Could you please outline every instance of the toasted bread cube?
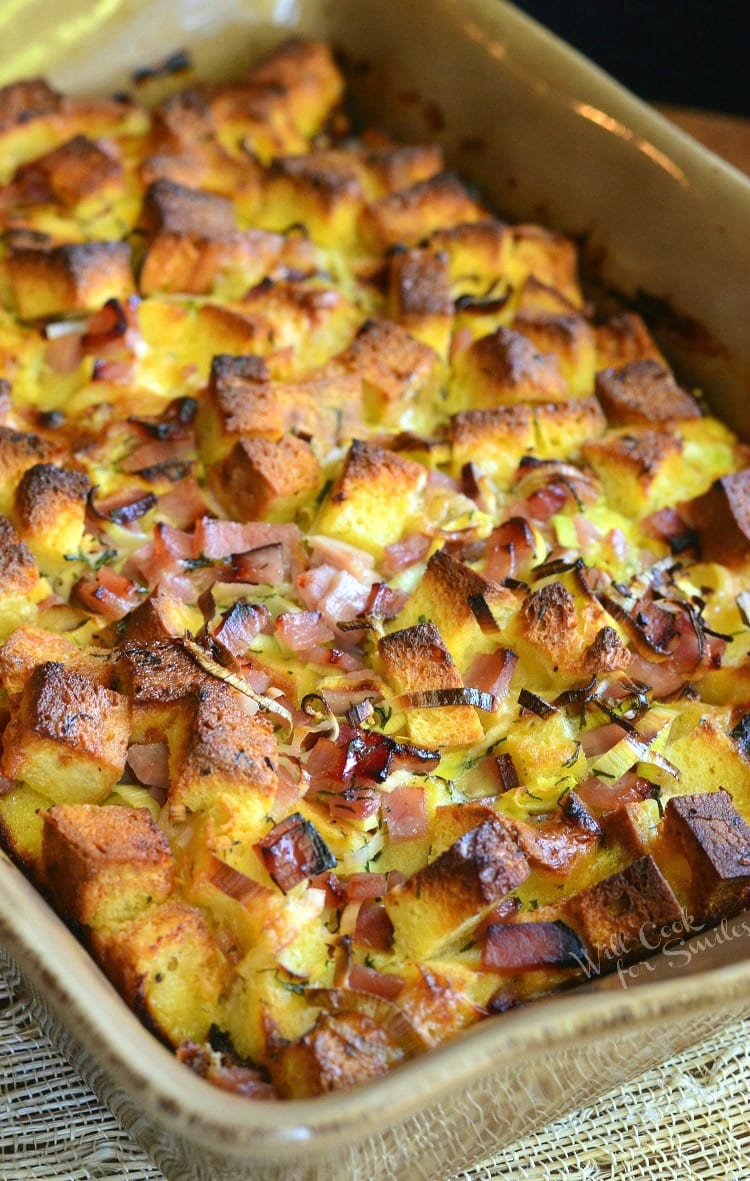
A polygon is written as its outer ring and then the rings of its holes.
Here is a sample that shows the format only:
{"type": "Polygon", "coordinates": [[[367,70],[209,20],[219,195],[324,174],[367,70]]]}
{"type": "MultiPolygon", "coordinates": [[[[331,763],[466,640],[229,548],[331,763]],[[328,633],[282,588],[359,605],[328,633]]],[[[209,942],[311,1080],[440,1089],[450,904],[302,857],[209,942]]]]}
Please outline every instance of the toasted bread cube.
{"type": "Polygon", "coordinates": [[[177,642],[170,641],[153,641],[146,643],[128,643],[118,654],[116,662],[116,687],[130,699],[132,712],[132,741],[141,743],[163,739],[164,733],[179,711],[195,693],[207,687],[210,677],[177,642]]]}
{"type": "Polygon", "coordinates": [[[483,1014],[483,1009],[472,999],[472,994],[478,983],[476,974],[449,960],[418,964],[397,997],[398,1006],[423,1041],[429,1046],[435,1045],[454,1033],[479,1020],[483,1014]]]}
{"type": "Polygon", "coordinates": [[[431,957],[451,942],[458,942],[487,909],[521,884],[530,875],[528,861],[500,819],[492,816],[457,839],[447,850],[386,894],[383,902],[394,927],[394,948],[397,956],[415,959],[431,957]]]}
{"type": "Polygon", "coordinates": [[[607,617],[596,603],[588,602],[579,608],[574,597],[562,582],[556,580],[543,586],[526,597],[517,618],[519,640],[526,650],[537,655],[549,671],[563,676],[580,670],[586,650],[595,642],[601,628],[607,621],[607,617]]]}
{"type": "Polygon", "coordinates": [[[330,444],[348,430],[348,425],[361,416],[361,380],[353,374],[322,370],[305,381],[285,384],[271,380],[267,366],[260,357],[232,357],[221,354],[213,358],[207,396],[201,406],[196,425],[201,456],[207,464],[225,457],[241,436],[254,435],[278,439],[290,432],[330,444]]]}
{"type": "Polygon", "coordinates": [[[186,605],[183,601],[159,588],[126,616],[122,622],[121,633],[123,646],[126,647],[130,644],[146,644],[183,636],[186,631],[193,633],[199,631],[202,621],[199,608],[186,605]]]}
{"type": "Polygon", "coordinates": [[[578,746],[578,734],[575,724],[564,711],[557,710],[544,718],[534,715],[520,716],[510,728],[502,750],[510,756],[520,783],[525,784],[539,778],[559,776],[560,768],[564,766],[572,773],[584,762],[578,746]]]}
{"type": "Polygon", "coordinates": [[[658,805],[656,801],[648,799],[633,801],[619,806],[601,817],[602,830],[608,843],[615,842],[623,847],[631,856],[638,858],[649,852],[653,841],[656,836],[659,823],[658,805]]]}
{"type": "MultiPolygon", "coordinates": [[[[279,350],[288,349],[293,350],[300,369],[309,374],[314,367],[322,366],[346,346],[361,322],[361,312],[355,303],[347,298],[326,279],[312,277],[308,278],[268,278],[255,285],[245,294],[239,307],[247,314],[261,318],[271,324],[274,349],[279,350]]],[[[305,237],[304,243],[310,245],[309,240],[305,237]]]]}
{"type": "Polygon", "coordinates": [[[237,690],[213,677],[177,717],[168,731],[170,778],[169,796],[170,810],[176,815],[187,810],[192,812],[208,808],[215,797],[224,792],[240,793],[256,801],[259,817],[267,814],[277,786],[276,745],[272,727],[264,715],[250,715],[244,706],[245,700],[237,690]]]}
{"type": "Polygon", "coordinates": [[[606,428],[606,419],[595,396],[563,402],[534,405],[532,411],[536,436],[536,451],[540,458],[566,458],[578,452],[584,443],[601,436],[606,428]]]}
{"type": "Polygon", "coordinates": [[[362,160],[370,179],[370,187],[374,189],[373,195],[380,196],[407,188],[419,182],[430,179],[443,171],[444,159],[441,147],[437,144],[395,144],[390,146],[368,150],[362,160]]]}
{"type": "Polygon", "coordinates": [[[3,848],[34,882],[43,885],[42,843],[43,839],[43,816],[51,802],[48,797],[23,784],[16,787],[0,796],[0,842],[3,848]]]}
{"type": "Polygon", "coordinates": [[[11,246],[8,259],[10,276],[19,316],[23,319],[38,319],[68,313],[75,310],[95,310],[112,298],[124,300],[134,292],[129,244],[118,241],[93,241],[55,246],[50,249],[36,249],[26,246],[11,246]]]}
{"type": "Polygon", "coordinates": [[[329,150],[277,158],[272,161],[265,180],[264,207],[259,218],[266,228],[282,231],[295,224],[302,223],[313,241],[322,246],[345,249],[356,242],[358,220],[364,199],[359,170],[349,152],[329,150]]]}
{"type": "Polygon", "coordinates": [[[89,646],[82,647],[71,640],[63,633],[50,632],[33,626],[17,627],[0,649],[0,683],[10,697],[20,694],[36,667],[44,661],[63,664],[104,688],[111,688],[114,680],[114,660],[111,650],[89,646]]]}
{"type": "Polygon", "coordinates": [[[618,368],[631,362],[650,359],[664,364],[663,358],[641,317],[634,313],[619,313],[596,328],[597,358],[597,371],[608,368],[618,368]]]}
{"type": "Polygon", "coordinates": [[[488,408],[526,402],[562,402],[568,399],[568,388],[555,356],[538,352],[533,344],[522,334],[506,327],[500,328],[474,342],[457,356],[455,360],[449,399],[451,410],[488,408]]]}
{"type": "Polygon", "coordinates": [[[92,948],[107,974],[136,1014],[160,1037],[175,1046],[188,1039],[201,1042],[206,1040],[212,1024],[221,1024],[221,1001],[227,987],[230,973],[228,964],[201,913],[181,902],[168,900],[161,904],[149,907],[127,925],[116,932],[93,932],[92,948]]]}
{"type": "Polygon", "coordinates": [[[370,1017],[354,1010],[334,1013],[322,1013],[311,1030],[298,1040],[291,1042],[281,1041],[269,1052],[268,1066],[275,1089],[283,1098],[304,1099],[359,1084],[386,1074],[405,1057],[392,1034],[370,1017]]]}
{"type": "Polygon", "coordinates": [[[408,403],[420,393],[423,397],[427,388],[435,378],[438,357],[433,349],[414,338],[402,327],[387,320],[367,320],[359,330],[352,344],[335,360],[343,367],[358,374],[362,378],[365,408],[370,418],[377,422],[387,418],[392,410],[397,416],[403,415],[408,403]]]}
{"type": "Polygon", "coordinates": [[[595,392],[610,425],[615,427],[632,425],[671,424],[678,420],[700,418],[701,410],[694,398],[677,384],[672,373],[655,359],[632,361],[617,369],[609,368],[597,373],[595,392]]]}
{"type": "Polygon", "coordinates": [[[236,229],[236,223],[233,204],[229,199],[197,189],[190,188],[167,181],[156,181],[146,189],[139,223],[152,243],[161,234],[173,234],[179,237],[192,238],[210,238],[230,233],[236,229]]]}
{"type": "Polygon", "coordinates": [[[131,921],[151,903],[165,901],[173,887],[172,857],[167,840],[146,808],[58,804],[44,813],[43,861],[46,884],[56,909],[69,921],[96,929],[113,929],[131,921]]]}
{"type": "Polygon", "coordinates": [[[290,39],[272,51],[250,71],[246,81],[253,88],[264,93],[270,111],[277,119],[281,114],[304,138],[310,138],[321,129],[339,102],[343,91],[343,78],[335,63],[330,47],[326,43],[300,39],[290,39]]]}
{"type": "Polygon", "coordinates": [[[36,117],[58,111],[62,97],[42,78],[29,78],[8,84],[0,89],[0,131],[4,131],[17,124],[23,124],[36,117]]]}
{"type": "Polygon", "coordinates": [[[279,440],[259,437],[239,440],[219,468],[213,472],[212,490],[232,519],[244,521],[264,520],[277,521],[291,521],[295,519],[299,508],[313,495],[320,481],[320,465],[310,444],[294,435],[285,435],[279,440]]]}
{"type": "Polygon", "coordinates": [[[97,685],[84,676],[56,662],[45,662],[35,669],[19,698],[12,705],[10,721],[4,735],[2,771],[8,778],[22,780],[57,803],[97,803],[104,799],[124,771],[130,727],[130,714],[128,701],[117,693],[97,685]]]}
{"type": "Polygon", "coordinates": [[[0,638],[4,638],[10,630],[19,625],[34,612],[32,597],[39,584],[39,574],[36,563],[29,549],[20,539],[8,519],[0,514],[0,638]]]}
{"type": "MultiPolygon", "coordinates": [[[[380,639],[378,649],[384,675],[398,694],[418,693],[432,690],[463,688],[463,681],[437,629],[432,623],[422,622],[417,625],[394,632],[380,639]]],[[[406,715],[409,732],[415,744],[428,748],[453,747],[479,741],[484,734],[477,710],[471,705],[458,704],[423,708],[409,708],[406,715]]]]}
{"type": "Polygon", "coordinates": [[[552,313],[535,309],[517,312],[511,327],[529,339],[540,353],[554,355],[572,396],[581,398],[592,395],[596,365],[596,352],[594,332],[584,317],[575,313],[552,313]]]}
{"type": "Polygon", "coordinates": [[[34,433],[24,433],[5,426],[0,426],[0,512],[6,515],[10,514],[13,506],[15,489],[24,473],[36,465],[56,458],[60,453],[60,448],[54,443],[34,433]]]}
{"type": "Polygon", "coordinates": [[[450,287],[448,265],[445,257],[422,248],[393,253],[390,260],[389,278],[388,316],[401,325],[413,336],[430,347],[444,359],[447,355],[453,321],[454,308],[450,287]]]}
{"type": "Polygon", "coordinates": [[[486,212],[473,199],[457,177],[449,173],[440,173],[375,201],[366,206],[361,217],[361,232],[366,242],[376,250],[384,250],[395,245],[413,246],[433,231],[441,228],[479,221],[486,217],[486,212]]]}
{"type": "Polygon", "coordinates": [[[477,616],[477,610],[483,610],[476,600],[481,600],[501,626],[505,619],[516,607],[516,599],[513,592],[491,582],[463,563],[456,560],[442,550],[438,550],[430,557],[421,580],[397,619],[400,628],[410,627],[425,619],[434,624],[442,640],[460,671],[465,674],[478,652],[496,648],[497,635],[484,636],[477,616]]]}
{"type": "Polygon", "coordinates": [[[560,908],[563,919],[575,928],[595,955],[607,958],[601,963],[602,969],[614,967],[617,961],[642,958],[654,951],[658,944],[674,936],[684,917],[677,898],[652,857],[646,854],[624,869],[566,899],[560,908]]]}
{"type": "Polygon", "coordinates": [[[700,919],[727,917],[744,908],[750,899],[750,827],[734,806],[728,792],[721,790],[693,795],[672,797],[665,806],[664,837],[684,853],[692,869],[692,893],[696,916],[700,919]]]}
{"type": "Polygon", "coordinates": [[[743,567],[750,559],[750,466],[716,480],[708,491],[691,503],[690,510],[691,519],[700,534],[702,557],[707,561],[714,561],[730,567],[743,567]]]}
{"type": "Polygon", "coordinates": [[[87,477],[82,473],[47,463],[34,465],[25,472],[15,492],[15,516],[21,535],[43,569],[58,570],[65,561],[65,555],[77,555],[83,537],[85,518],[86,501],[90,486],[87,477]]]}
{"type": "Polygon", "coordinates": [[[398,540],[419,507],[427,479],[427,473],[424,467],[395,453],[355,440],[352,444],[339,475],[321,508],[314,532],[326,533],[380,556],[384,547],[398,540]]]}
{"type": "Polygon", "coordinates": [[[580,308],[583,302],[577,271],[577,257],[574,243],[563,235],[536,225],[516,225],[512,231],[513,242],[510,267],[514,285],[518,285],[530,275],[541,283],[557,290],[575,307],[580,308]]]}
{"type": "Polygon", "coordinates": [[[516,405],[462,411],[452,417],[451,424],[452,444],[451,473],[458,478],[466,464],[474,463],[504,491],[509,488],[522,457],[532,451],[535,445],[536,435],[531,407],[523,403],[516,405]]]}
{"type": "Polygon", "coordinates": [[[55,202],[67,209],[72,209],[82,200],[92,195],[115,191],[123,187],[123,168],[114,155],[84,135],[77,136],[19,169],[12,185],[17,198],[21,203],[47,201],[55,202]]]}
{"type": "Polygon", "coordinates": [[[430,235],[429,244],[432,249],[447,256],[451,286],[455,294],[481,296],[498,280],[507,276],[512,252],[512,232],[506,224],[498,221],[482,220],[457,225],[450,228],[438,228],[430,235]]]}
{"type": "Polygon", "coordinates": [[[672,502],[683,464],[683,445],[679,436],[664,430],[657,431],[644,427],[631,427],[616,433],[607,433],[603,438],[585,443],[582,449],[583,457],[594,469],[604,487],[605,494],[612,508],[626,516],[640,518],[672,502]]]}

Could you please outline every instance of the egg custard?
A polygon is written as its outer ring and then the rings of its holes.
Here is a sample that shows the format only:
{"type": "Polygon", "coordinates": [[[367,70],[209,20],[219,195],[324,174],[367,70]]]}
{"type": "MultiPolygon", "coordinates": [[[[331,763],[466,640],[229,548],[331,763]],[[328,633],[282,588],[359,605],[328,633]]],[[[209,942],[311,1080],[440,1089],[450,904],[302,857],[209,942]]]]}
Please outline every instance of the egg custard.
{"type": "Polygon", "coordinates": [[[0,675],[2,686],[1,843],[72,927],[140,1018],[194,1070],[224,1088],[258,1098],[311,1096],[371,1079],[478,1021],[639,958],[744,906],[750,885],[750,475],[748,450],[677,381],[642,320],[632,312],[599,318],[582,297],[573,242],[538,225],[505,225],[446,167],[437,145],[401,146],[376,129],[353,134],[342,110],[343,78],[327,45],[294,40],[231,84],[192,84],[148,109],[131,99],[69,99],[37,79],[0,89],[0,675]]]}

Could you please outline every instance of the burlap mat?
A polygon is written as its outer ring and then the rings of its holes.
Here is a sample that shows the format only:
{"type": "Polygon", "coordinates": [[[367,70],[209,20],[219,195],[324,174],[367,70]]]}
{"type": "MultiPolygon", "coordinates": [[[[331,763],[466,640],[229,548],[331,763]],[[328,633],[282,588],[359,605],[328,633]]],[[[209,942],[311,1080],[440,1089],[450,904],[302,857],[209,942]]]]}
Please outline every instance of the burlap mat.
{"type": "MultiPolygon", "coordinates": [[[[606,1095],[603,1099],[527,1138],[485,1163],[461,1174],[461,1181],[748,1181],[750,1177],[750,1104],[746,1087],[750,1068],[749,1021],[730,1027],[699,1048],[679,1056],[660,1069],[651,1070],[636,1083],[606,1095]]],[[[128,1136],[34,1024],[22,1001],[13,1000],[6,983],[0,979],[0,1181],[163,1181],[163,1176],[128,1136]]]]}

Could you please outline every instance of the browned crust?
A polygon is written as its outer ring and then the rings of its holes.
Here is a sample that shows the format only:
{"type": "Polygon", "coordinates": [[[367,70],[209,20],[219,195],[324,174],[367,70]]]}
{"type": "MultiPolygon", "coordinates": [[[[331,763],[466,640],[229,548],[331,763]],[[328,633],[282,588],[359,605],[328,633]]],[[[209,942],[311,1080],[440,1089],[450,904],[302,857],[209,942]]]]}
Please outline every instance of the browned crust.
{"type": "Polygon", "coordinates": [[[554,581],[533,592],[525,599],[521,609],[521,617],[525,630],[526,638],[553,659],[563,655],[569,650],[571,639],[577,633],[577,616],[575,598],[560,581],[554,581]]]}
{"type": "Polygon", "coordinates": [[[25,533],[36,534],[51,529],[61,514],[72,508],[82,515],[90,485],[87,477],[82,473],[47,463],[34,465],[25,472],[16,490],[15,499],[15,511],[25,533]]]}
{"type": "Polygon", "coordinates": [[[708,561],[715,561],[732,567],[744,565],[750,558],[750,466],[718,479],[704,495],[691,502],[689,510],[691,521],[699,531],[703,557],[708,561]]]}
{"type": "Polygon", "coordinates": [[[402,327],[388,320],[366,320],[359,330],[353,342],[337,359],[338,363],[360,375],[363,381],[390,403],[403,397],[422,379],[431,371],[436,360],[436,355],[432,349],[414,338],[402,327]]]}
{"type": "Polygon", "coordinates": [[[460,688],[463,684],[461,677],[436,627],[432,623],[424,622],[408,628],[395,631],[381,638],[378,643],[378,650],[387,677],[402,692],[440,688],[460,688]]]}
{"type": "Polygon", "coordinates": [[[312,1029],[292,1043],[278,1042],[269,1054],[269,1069],[274,1086],[280,1095],[287,1098],[307,1098],[354,1085],[386,1074],[403,1056],[388,1032],[372,1018],[363,1013],[351,1012],[321,1014],[312,1029]]]}
{"type": "Polygon", "coordinates": [[[665,812],[664,837],[683,851],[692,869],[692,890],[699,918],[727,916],[743,908],[750,898],[750,828],[733,804],[728,792],[721,790],[685,796],[673,797],[668,801],[665,812]]]}
{"type": "Polygon", "coordinates": [[[220,497],[233,518],[245,521],[258,520],[268,515],[280,501],[314,491],[320,479],[320,465],[310,444],[294,435],[285,435],[280,439],[256,438],[239,440],[222,464],[218,480],[214,484],[214,490],[220,497]]]}
{"type": "Polygon", "coordinates": [[[560,907],[561,914],[582,936],[595,955],[607,957],[611,968],[617,960],[633,957],[641,958],[656,948],[659,942],[675,934],[675,924],[680,923],[683,917],[677,898],[652,857],[648,855],[638,859],[626,868],[565,900],[560,907]]]}
{"type": "Polygon", "coordinates": [[[202,190],[190,188],[165,179],[160,179],[151,184],[145,192],[140,221],[142,226],[151,237],[166,232],[178,235],[207,239],[233,232],[236,226],[233,202],[228,199],[202,190]]]}
{"type": "Polygon", "coordinates": [[[382,248],[398,244],[411,245],[424,238],[434,229],[481,220],[486,217],[485,211],[475,202],[459,179],[453,174],[443,172],[370,203],[363,212],[362,221],[365,234],[382,248]]]}
{"type": "Polygon", "coordinates": [[[662,358],[659,350],[641,317],[635,313],[626,312],[615,315],[596,329],[597,352],[600,368],[620,367],[630,362],[651,359],[661,363],[662,358]]]}
{"type": "Polygon", "coordinates": [[[593,673],[611,672],[626,668],[632,660],[631,653],[624,647],[615,629],[609,625],[605,625],[598,631],[594,640],[584,652],[584,667],[586,672],[593,673]]]}
{"type": "Polygon", "coordinates": [[[618,369],[609,368],[597,373],[595,392],[611,426],[642,425],[668,423],[682,419],[692,419],[701,417],[700,407],[692,396],[677,384],[672,373],[655,359],[644,359],[630,362],[618,369]]]}
{"type": "Polygon", "coordinates": [[[426,316],[436,316],[453,317],[453,305],[447,260],[444,256],[424,249],[415,249],[393,254],[390,265],[390,297],[394,318],[408,325],[426,316]]]}
{"type": "Polygon", "coordinates": [[[395,889],[394,894],[419,896],[421,891],[438,892],[439,896],[454,899],[457,906],[467,913],[477,913],[490,904],[507,895],[528,877],[530,870],[526,856],[519,848],[513,836],[499,818],[491,817],[468,831],[444,852],[395,889]]]}
{"type": "Polygon", "coordinates": [[[66,208],[71,208],[84,198],[122,181],[123,171],[119,162],[112,154],[84,135],[77,136],[19,169],[12,186],[16,200],[22,202],[54,201],[66,208]]]}
{"type": "Polygon", "coordinates": [[[31,78],[6,85],[0,89],[0,134],[16,125],[28,122],[34,118],[56,112],[60,107],[62,100],[61,95],[50,87],[43,78],[31,78]]]}
{"type": "Polygon", "coordinates": [[[494,332],[474,342],[465,353],[466,363],[476,370],[488,394],[501,400],[504,395],[514,395],[518,400],[541,401],[565,399],[567,392],[566,384],[559,370],[556,358],[550,354],[539,353],[531,341],[521,333],[501,326],[494,332]]]}
{"type": "Polygon", "coordinates": [[[9,270],[21,318],[36,318],[81,309],[89,310],[98,307],[109,297],[124,298],[132,294],[134,287],[129,243],[121,241],[91,241],[55,246],[49,249],[34,248],[27,245],[11,245],[8,257],[9,270]]]}
{"type": "Polygon", "coordinates": [[[0,514],[0,594],[14,593],[19,594],[30,591],[36,584],[38,577],[38,570],[33,556],[23,541],[19,538],[10,522],[0,514]]]}

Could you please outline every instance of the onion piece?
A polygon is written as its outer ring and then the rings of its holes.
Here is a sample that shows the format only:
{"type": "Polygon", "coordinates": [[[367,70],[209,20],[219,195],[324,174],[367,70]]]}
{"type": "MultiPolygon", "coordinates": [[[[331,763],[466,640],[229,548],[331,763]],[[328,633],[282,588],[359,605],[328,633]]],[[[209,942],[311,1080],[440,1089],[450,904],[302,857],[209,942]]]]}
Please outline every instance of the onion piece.
{"type": "Polygon", "coordinates": [[[498,706],[494,696],[468,686],[455,688],[442,688],[404,693],[392,699],[391,704],[398,709],[420,709],[468,705],[493,713],[498,706]]]}
{"type": "Polygon", "coordinates": [[[524,688],[519,691],[518,702],[522,709],[530,712],[543,719],[550,717],[556,712],[556,707],[550,704],[540,697],[529,690],[524,688]]]}
{"type": "Polygon", "coordinates": [[[293,727],[293,720],[291,712],[285,707],[268,697],[256,692],[245,679],[212,659],[187,633],[180,641],[182,645],[204,671],[227,683],[252,700],[256,702],[259,708],[284,720],[291,731],[293,727]]]}

